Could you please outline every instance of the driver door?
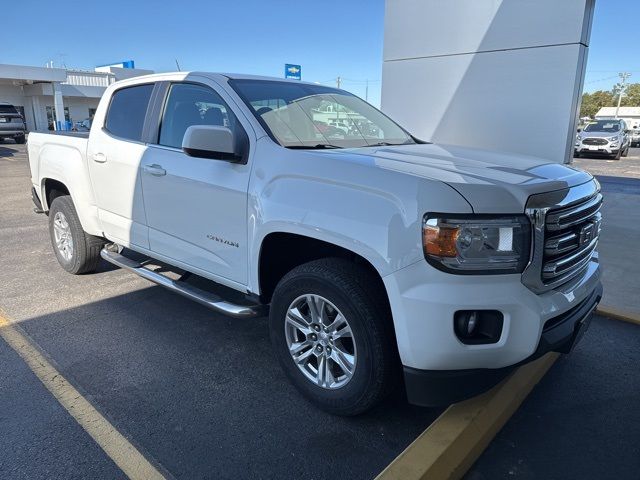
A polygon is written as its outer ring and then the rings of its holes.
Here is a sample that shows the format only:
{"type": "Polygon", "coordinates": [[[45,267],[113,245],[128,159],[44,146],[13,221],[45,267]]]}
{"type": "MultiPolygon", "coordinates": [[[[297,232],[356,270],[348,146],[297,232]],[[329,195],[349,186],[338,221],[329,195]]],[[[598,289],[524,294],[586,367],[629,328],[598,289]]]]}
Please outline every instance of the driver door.
{"type": "Polygon", "coordinates": [[[157,256],[186,269],[224,283],[247,285],[247,195],[250,172],[249,165],[229,162],[221,159],[200,158],[187,155],[181,148],[185,130],[192,125],[212,125],[229,127],[234,135],[234,139],[247,138],[245,130],[221,95],[210,86],[197,83],[177,82],[171,84],[167,91],[156,144],[149,144],[141,163],[142,186],[148,226],[150,250],[157,256]]]}

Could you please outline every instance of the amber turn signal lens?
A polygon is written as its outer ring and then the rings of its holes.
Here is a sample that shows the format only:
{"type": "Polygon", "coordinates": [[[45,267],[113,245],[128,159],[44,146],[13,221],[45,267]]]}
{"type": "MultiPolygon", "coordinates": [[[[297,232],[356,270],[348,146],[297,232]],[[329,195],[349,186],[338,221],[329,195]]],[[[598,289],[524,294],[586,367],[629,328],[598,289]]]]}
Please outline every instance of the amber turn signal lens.
{"type": "Polygon", "coordinates": [[[460,230],[459,228],[442,227],[426,225],[423,228],[423,246],[426,254],[441,257],[456,257],[458,254],[456,247],[456,243],[460,230]]]}

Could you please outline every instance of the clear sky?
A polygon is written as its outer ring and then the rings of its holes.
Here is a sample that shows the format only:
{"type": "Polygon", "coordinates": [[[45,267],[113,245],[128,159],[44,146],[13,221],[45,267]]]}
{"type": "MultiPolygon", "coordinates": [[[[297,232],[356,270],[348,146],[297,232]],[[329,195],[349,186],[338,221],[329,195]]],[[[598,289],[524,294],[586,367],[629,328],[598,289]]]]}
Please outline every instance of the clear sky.
{"type": "MultiPolygon", "coordinates": [[[[383,35],[384,0],[236,0],[230,1],[212,0],[170,1],[153,0],[63,1],[26,0],[21,2],[5,1],[2,10],[3,25],[13,25],[12,31],[21,33],[1,43],[0,63],[44,66],[49,61],[72,68],[91,69],[97,65],[133,59],[137,67],[161,71],[176,70],[175,59],[183,70],[200,70],[262,74],[279,77],[283,75],[284,63],[301,64],[303,80],[335,85],[335,77],[342,76],[342,87],[365,98],[365,80],[369,80],[369,101],[379,105],[383,35]],[[12,41],[16,48],[6,48],[12,41]]],[[[618,71],[631,71],[633,75],[630,80],[640,82],[640,11],[636,0],[597,0],[585,86],[585,90],[607,89],[616,83],[618,71]]]]}

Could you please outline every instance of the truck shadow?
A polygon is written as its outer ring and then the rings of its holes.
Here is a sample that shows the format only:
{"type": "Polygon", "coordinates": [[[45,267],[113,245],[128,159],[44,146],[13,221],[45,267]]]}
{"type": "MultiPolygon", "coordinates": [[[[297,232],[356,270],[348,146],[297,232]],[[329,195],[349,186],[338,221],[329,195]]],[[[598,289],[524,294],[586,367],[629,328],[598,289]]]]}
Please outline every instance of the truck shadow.
{"type": "Polygon", "coordinates": [[[91,398],[93,403],[125,434],[132,437],[178,478],[259,478],[266,472],[274,478],[327,478],[334,475],[344,478],[371,478],[379,472],[431,423],[443,411],[410,406],[400,397],[392,398],[366,415],[353,418],[342,418],[326,414],[307,402],[285,378],[271,349],[266,318],[242,320],[222,316],[155,286],[29,319],[20,323],[21,327],[57,364],[65,377],[91,398]]]}

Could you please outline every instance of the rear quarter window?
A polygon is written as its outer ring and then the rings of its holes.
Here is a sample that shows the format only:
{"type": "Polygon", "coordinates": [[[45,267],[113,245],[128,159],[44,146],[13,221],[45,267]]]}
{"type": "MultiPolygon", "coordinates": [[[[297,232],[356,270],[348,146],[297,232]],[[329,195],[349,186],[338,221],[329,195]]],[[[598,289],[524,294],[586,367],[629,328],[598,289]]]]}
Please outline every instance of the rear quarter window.
{"type": "Polygon", "coordinates": [[[105,121],[105,129],[116,136],[126,139],[136,141],[141,141],[145,118],[154,84],[145,84],[119,89],[113,93],[105,121]]]}

